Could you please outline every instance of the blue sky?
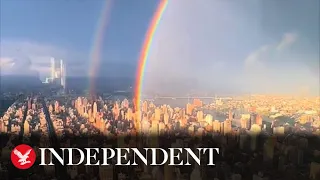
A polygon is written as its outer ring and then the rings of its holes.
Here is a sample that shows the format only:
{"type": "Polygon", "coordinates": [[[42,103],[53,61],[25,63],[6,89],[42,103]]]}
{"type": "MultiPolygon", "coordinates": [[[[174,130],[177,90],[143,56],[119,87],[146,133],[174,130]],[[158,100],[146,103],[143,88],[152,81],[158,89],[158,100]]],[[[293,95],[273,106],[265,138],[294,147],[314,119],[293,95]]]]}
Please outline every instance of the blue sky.
{"type": "MultiPolygon", "coordinates": [[[[237,1],[207,0],[177,0],[170,1],[157,30],[151,50],[144,82],[146,90],[162,89],[165,85],[169,90],[177,89],[177,83],[181,89],[190,89],[189,84],[198,89],[204,89],[208,90],[223,86],[228,89],[236,89],[247,92],[278,93],[295,93],[303,91],[319,93],[319,1],[302,1],[298,0],[284,1],[272,1],[259,0],[237,1]],[[187,82],[185,86],[181,86],[181,81],[187,82]]],[[[25,67],[25,62],[29,59],[32,63],[31,68],[37,70],[43,77],[48,74],[49,56],[65,59],[68,65],[68,74],[76,76],[86,75],[90,62],[90,53],[102,8],[105,1],[92,0],[1,0],[1,60],[2,72],[5,63],[13,60],[18,64],[14,71],[7,66],[6,73],[22,73],[21,67],[25,67]]],[[[109,76],[134,76],[135,68],[139,53],[149,21],[157,5],[157,1],[143,0],[116,0],[112,6],[108,24],[104,34],[101,63],[100,75],[109,76]]]]}

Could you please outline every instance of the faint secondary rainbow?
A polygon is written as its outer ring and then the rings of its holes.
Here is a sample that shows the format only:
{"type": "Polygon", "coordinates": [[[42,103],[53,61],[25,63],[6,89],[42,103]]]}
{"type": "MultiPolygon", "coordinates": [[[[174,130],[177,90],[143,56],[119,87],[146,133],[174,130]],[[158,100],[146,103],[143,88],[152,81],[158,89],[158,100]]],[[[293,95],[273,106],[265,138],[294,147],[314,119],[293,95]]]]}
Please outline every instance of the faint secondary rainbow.
{"type": "Polygon", "coordinates": [[[146,66],[150,49],[155,32],[159,24],[163,14],[168,4],[168,0],[160,0],[160,2],[154,14],[147,31],[143,45],[141,49],[141,51],[139,59],[136,77],[135,88],[135,104],[137,108],[140,108],[140,105],[142,90],[143,83],[144,73],[146,66]]]}
{"type": "Polygon", "coordinates": [[[100,64],[102,48],[103,46],[104,34],[108,24],[112,5],[113,4],[113,0],[105,0],[104,6],[103,6],[100,17],[97,24],[97,28],[95,33],[94,35],[93,44],[90,55],[90,68],[88,74],[89,72],[89,94],[94,96],[95,92],[95,78],[98,73],[99,69],[99,64],[100,64]]]}

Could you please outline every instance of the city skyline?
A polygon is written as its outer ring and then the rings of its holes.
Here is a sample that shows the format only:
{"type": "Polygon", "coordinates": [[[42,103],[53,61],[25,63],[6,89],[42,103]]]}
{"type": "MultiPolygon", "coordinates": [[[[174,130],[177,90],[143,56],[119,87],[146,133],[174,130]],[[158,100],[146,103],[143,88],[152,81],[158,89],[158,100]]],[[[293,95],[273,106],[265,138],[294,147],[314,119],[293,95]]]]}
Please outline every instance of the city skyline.
{"type": "MultiPolygon", "coordinates": [[[[138,165],[130,167],[138,171],[117,170],[119,166],[110,165],[108,170],[97,166],[95,172],[87,169],[79,162],[78,166],[63,166],[63,160],[60,164],[56,161],[54,166],[43,166],[43,171],[37,171],[39,162],[29,169],[39,176],[62,177],[66,179],[75,179],[79,176],[88,177],[99,174],[100,178],[113,177],[118,175],[129,176],[135,175],[139,180],[148,175],[152,179],[175,179],[182,176],[191,180],[221,178],[220,172],[224,173],[226,177],[236,177],[240,179],[251,179],[255,180],[270,179],[310,179],[314,180],[318,179],[320,170],[319,147],[319,98],[292,98],[265,96],[253,96],[240,99],[217,100],[209,103],[196,99],[180,108],[159,102],[144,101],[138,111],[134,104],[129,99],[122,99],[118,101],[110,101],[109,97],[101,97],[96,101],[92,101],[85,97],[78,96],[53,97],[31,96],[25,99],[21,98],[10,107],[0,119],[0,133],[19,136],[25,144],[30,145],[39,157],[39,148],[56,147],[55,150],[61,147],[76,147],[82,149],[82,147],[119,147],[137,147],[141,144],[143,148],[154,147],[168,148],[187,147],[193,149],[201,147],[219,147],[219,156],[216,160],[216,167],[210,168],[203,163],[198,167],[193,160],[190,166],[175,166],[181,170],[177,174],[167,169],[166,165],[158,170],[157,176],[147,168],[142,168],[138,165]],[[186,168],[190,169],[187,171],[181,171],[186,168]],[[34,138],[38,136],[42,138],[34,138]]],[[[16,146],[14,138],[9,138],[0,154],[0,158],[5,159],[16,146]]],[[[6,177],[25,176],[18,172],[13,174],[10,169],[0,174],[6,177]]],[[[183,152],[177,160],[184,161],[185,157],[183,152]]],[[[97,151],[96,163],[100,161],[103,156],[99,156],[97,151]]],[[[147,158],[146,162],[150,162],[151,158],[147,158]]],[[[201,161],[205,160],[201,154],[201,161]]]]}
{"type": "MultiPolygon", "coordinates": [[[[296,93],[302,91],[308,91],[313,94],[318,94],[319,90],[319,33],[319,5],[318,1],[303,2],[292,0],[289,7],[287,2],[266,2],[260,1],[248,3],[212,1],[204,0],[197,2],[170,1],[156,32],[151,48],[144,81],[144,87],[145,91],[161,87],[165,84],[173,89],[185,79],[190,79],[197,84],[198,89],[211,89],[217,86],[224,86],[228,89],[236,89],[261,93],[296,93]],[[192,13],[188,13],[192,8],[192,13]]],[[[11,74],[9,66],[3,68],[5,64],[14,60],[17,64],[22,64],[26,61],[31,61],[31,69],[37,70],[42,78],[48,75],[51,56],[64,59],[68,67],[68,76],[83,76],[88,74],[91,61],[90,56],[94,44],[93,40],[101,20],[101,14],[104,1],[57,1],[47,2],[31,1],[26,5],[22,2],[1,1],[1,72],[11,74]],[[21,16],[13,14],[7,9],[15,9],[25,15],[21,16]],[[55,8],[59,8],[59,15],[54,14],[55,8]],[[82,11],[91,12],[83,15],[82,11]],[[39,12],[42,16],[34,16],[39,12]],[[71,12],[72,16],[65,16],[71,12]]],[[[157,6],[157,2],[150,2],[141,0],[133,2],[114,1],[110,9],[108,22],[101,38],[103,42],[99,76],[119,76],[134,77],[139,54],[149,22],[157,6]]]]}

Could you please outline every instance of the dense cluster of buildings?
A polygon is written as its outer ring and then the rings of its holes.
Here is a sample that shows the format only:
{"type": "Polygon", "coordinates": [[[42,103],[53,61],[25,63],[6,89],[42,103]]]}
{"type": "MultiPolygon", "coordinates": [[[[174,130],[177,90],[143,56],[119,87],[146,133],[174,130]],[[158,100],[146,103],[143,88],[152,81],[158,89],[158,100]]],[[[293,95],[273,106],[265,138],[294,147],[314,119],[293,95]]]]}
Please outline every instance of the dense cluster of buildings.
{"type": "MultiPolygon", "coordinates": [[[[24,104],[12,106],[0,120],[0,131],[7,133],[18,133],[23,129],[24,137],[31,137],[36,134],[47,134],[48,130],[44,109],[48,108],[50,119],[53,123],[53,130],[60,139],[60,145],[64,147],[85,147],[101,145],[105,147],[180,147],[219,146],[221,150],[221,158],[215,167],[201,166],[192,166],[174,167],[165,165],[160,167],[142,166],[136,166],[123,168],[110,166],[91,167],[87,166],[71,166],[67,169],[69,176],[73,179],[83,176],[100,179],[111,179],[115,177],[119,179],[190,179],[243,180],[247,179],[260,180],[286,179],[290,180],[319,179],[320,175],[320,161],[319,118],[320,108],[319,98],[315,99],[267,96],[253,96],[249,98],[236,98],[232,100],[224,101],[218,99],[212,103],[204,103],[199,99],[195,99],[192,103],[188,103],[183,107],[173,107],[155,102],[144,101],[141,108],[136,108],[129,100],[113,101],[101,98],[94,101],[84,97],[72,98],[66,97],[59,99],[46,99],[46,108],[36,99],[30,99],[24,104]],[[85,140],[75,141],[73,137],[89,137],[85,140]],[[96,134],[105,137],[100,139],[92,139],[96,134]],[[145,138],[137,139],[140,135],[145,138]]],[[[53,167],[45,166],[43,172],[48,175],[55,173],[53,167]]],[[[50,146],[47,141],[41,140],[33,146],[38,147],[50,146]]],[[[2,151],[2,157],[6,155],[5,151],[10,151],[10,146],[6,146],[2,151]]]]}

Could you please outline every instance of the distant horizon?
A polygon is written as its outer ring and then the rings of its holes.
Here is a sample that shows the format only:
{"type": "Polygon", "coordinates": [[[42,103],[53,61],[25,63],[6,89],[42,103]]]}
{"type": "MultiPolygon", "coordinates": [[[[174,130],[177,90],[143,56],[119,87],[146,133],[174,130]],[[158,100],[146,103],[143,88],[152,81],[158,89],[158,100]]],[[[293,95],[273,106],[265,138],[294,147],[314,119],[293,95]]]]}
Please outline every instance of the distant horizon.
{"type": "MultiPolygon", "coordinates": [[[[199,95],[210,94],[209,96],[217,95],[224,96],[244,96],[248,95],[252,96],[256,95],[277,96],[299,97],[301,96],[308,97],[320,97],[318,94],[311,94],[295,93],[289,94],[291,93],[275,93],[269,92],[271,93],[265,92],[247,92],[239,90],[229,89],[224,89],[224,87],[217,87],[210,90],[204,91],[195,91],[191,89],[188,89],[188,88],[183,91],[178,92],[174,92],[169,90],[164,92],[164,88],[158,91],[149,92],[151,91],[144,91],[143,94],[144,95],[156,94],[164,96],[169,95],[179,95],[184,96],[188,94],[197,94],[199,95]]],[[[123,83],[127,84],[127,86],[122,88],[127,88],[130,86],[134,86],[135,82],[135,78],[133,77],[106,77],[100,76],[102,77],[96,77],[93,79],[99,80],[99,79],[103,80],[108,79],[113,80],[122,79],[129,80],[125,82],[121,82],[121,84],[123,83]]],[[[69,79],[77,79],[81,80],[82,84],[81,87],[86,86],[89,90],[88,84],[90,83],[88,83],[92,77],[86,76],[70,76],[66,78],[69,79]],[[85,81],[82,80],[85,79],[85,81]]],[[[3,75],[5,76],[0,76],[0,80],[1,84],[3,84],[3,80],[1,77],[8,77],[21,78],[22,81],[24,77],[25,78],[29,78],[33,76],[11,75],[3,75]]],[[[44,84],[42,83],[44,82],[39,79],[39,83],[44,84]]],[[[19,82],[17,82],[16,85],[19,86],[19,82]]],[[[10,82],[11,85],[16,83],[10,82]]],[[[75,83],[74,80],[73,83],[75,83]]]]}

